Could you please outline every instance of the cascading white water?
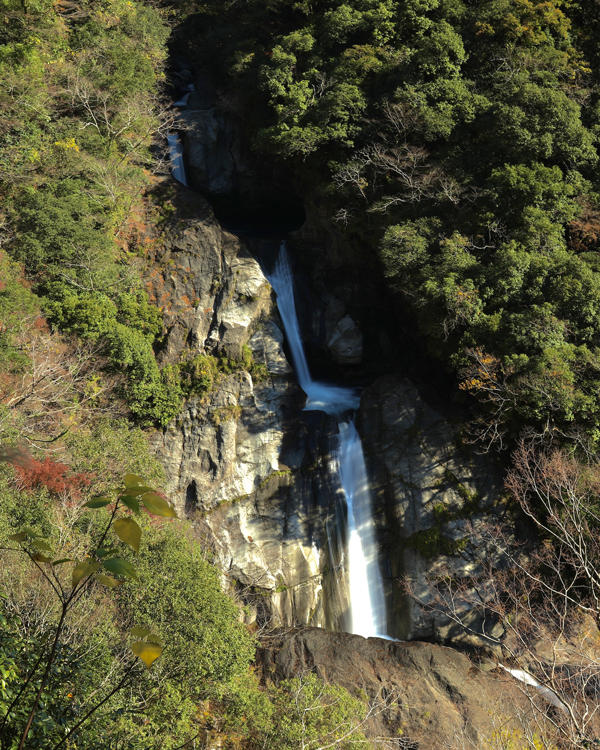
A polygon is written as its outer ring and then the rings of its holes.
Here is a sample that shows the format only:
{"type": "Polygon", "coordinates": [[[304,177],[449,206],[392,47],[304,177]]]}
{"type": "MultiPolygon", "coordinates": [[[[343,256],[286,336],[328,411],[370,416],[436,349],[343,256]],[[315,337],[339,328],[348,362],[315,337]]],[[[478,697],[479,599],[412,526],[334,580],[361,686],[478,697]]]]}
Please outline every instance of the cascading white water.
{"type": "Polygon", "coordinates": [[[274,271],[270,276],[269,280],[277,296],[277,304],[284,326],[294,366],[300,386],[307,396],[305,410],[320,410],[330,414],[341,414],[346,411],[356,409],[361,401],[355,389],[341,387],[313,380],[310,373],[303,346],[295,305],[293,279],[286,246],[282,242],[274,271]]]}
{"type": "Polygon", "coordinates": [[[195,90],[195,86],[192,84],[187,84],[185,93],[181,97],[181,98],[174,102],[172,106],[182,108],[188,106],[189,100],[191,95],[195,90]]]}
{"type": "Polygon", "coordinates": [[[167,139],[171,164],[171,171],[174,178],[185,186],[188,186],[183,157],[183,150],[180,138],[177,134],[168,134],[167,139]]]}
{"type": "Polygon", "coordinates": [[[353,421],[339,423],[340,441],[338,450],[339,472],[341,484],[345,494],[348,507],[348,539],[349,581],[351,608],[352,631],[366,637],[375,635],[386,637],[386,618],[384,594],[377,556],[377,547],[372,512],[372,501],[361,440],[353,421]]]}
{"type": "Polygon", "coordinates": [[[293,279],[285,242],[282,243],[275,268],[269,279],[277,297],[277,303],[300,386],[307,396],[305,410],[320,410],[339,417],[339,439],[335,464],[346,499],[348,511],[348,574],[350,594],[351,631],[366,637],[375,636],[386,637],[386,617],[383,587],[377,559],[377,550],[372,512],[372,502],[361,441],[352,419],[343,419],[342,414],[358,407],[360,400],[358,392],[354,389],[341,387],[313,380],[311,376],[303,346],[295,305],[293,279]]]}

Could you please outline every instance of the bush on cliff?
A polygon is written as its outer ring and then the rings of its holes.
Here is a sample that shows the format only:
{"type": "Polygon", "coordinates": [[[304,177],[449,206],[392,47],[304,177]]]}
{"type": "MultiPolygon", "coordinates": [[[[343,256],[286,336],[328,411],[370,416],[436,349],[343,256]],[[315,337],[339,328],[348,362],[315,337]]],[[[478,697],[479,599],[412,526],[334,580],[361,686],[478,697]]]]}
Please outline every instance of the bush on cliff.
{"type": "Polygon", "coordinates": [[[149,181],[150,147],[161,124],[158,101],[169,30],[164,12],[144,2],[120,0],[79,3],[77,8],[44,1],[24,3],[8,0],[3,5],[4,22],[0,35],[0,128],[5,135],[0,150],[0,192],[4,207],[5,250],[20,261],[52,325],[103,344],[111,367],[126,374],[122,392],[137,420],[165,425],[181,407],[159,370],[152,347],[163,326],[161,312],[149,303],[140,278],[141,263],[125,248],[121,237],[130,212],[149,181]]]}

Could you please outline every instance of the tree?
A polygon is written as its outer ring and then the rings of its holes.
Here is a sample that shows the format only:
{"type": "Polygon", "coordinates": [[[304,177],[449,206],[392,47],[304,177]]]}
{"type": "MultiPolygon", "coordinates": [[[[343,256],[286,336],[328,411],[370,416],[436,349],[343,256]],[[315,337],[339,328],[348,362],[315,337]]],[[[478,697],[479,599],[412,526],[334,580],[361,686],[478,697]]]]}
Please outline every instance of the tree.
{"type": "MultiPolygon", "coordinates": [[[[74,612],[84,604],[98,584],[110,590],[119,587],[124,579],[138,579],[136,568],[121,552],[120,543],[138,552],[143,530],[134,518],[144,508],[151,514],[174,518],[175,512],[162,496],[147,486],[136,475],[126,475],[124,483],[115,496],[96,496],[81,506],[97,513],[101,509],[109,509],[108,520],[98,519],[93,523],[87,549],[69,539],[62,539],[58,545],[45,534],[28,527],[10,535],[8,540],[13,546],[3,548],[25,555],[46,585],[48,592],[54,596],[56,619],[37,648],[38,655],[4,713],[0,726],[3,743],[18,742],[17,749],[22,750],[32,729],[52,748],[62,747],[88,720],[118,692],[133,681],[137,673],[136,660],[126,660],[122,675],[101,698],[94,701],[66,732],[56,725],[48,733],[43,721],[35,726],[41,702],[60,663],[59,656],[65,645],[65,637],[74,612]],[[24,723],[20,725],[23,703],[31,694],[24,723]],[[74,552],[76,557],[63,556],[74,552]]],[[[80,496],[81,479],[77,475],[67,478],[62,465],[54,464],[58,471],[52,473],[50,463],[40,474],[43,463],[36,462],[25,454],[10,452],[3,457],[15,465],[23,481],[33,485],[42,482],[55,495],[67,495],[76,504],[80,496]]],[[[163,651],[159,636],[146,627],[134,626],[130,631],[132,653],[149,668],[163,651]]]]}

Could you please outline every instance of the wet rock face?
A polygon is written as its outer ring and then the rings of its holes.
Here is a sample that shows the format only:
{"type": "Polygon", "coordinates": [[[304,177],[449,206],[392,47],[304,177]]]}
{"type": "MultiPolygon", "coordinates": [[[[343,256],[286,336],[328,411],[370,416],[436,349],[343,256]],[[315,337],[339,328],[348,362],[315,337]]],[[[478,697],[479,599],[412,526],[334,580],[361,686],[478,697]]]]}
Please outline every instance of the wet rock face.
{"type": "Polygon", "coordinates": [[[276,681],[297,677],[313,670],[327,682],[343,686],[355,695],[363,691],[376,708],[365,726],[365,733],[372,738],[405,738],[406,744],[402,747],[435,750],[491,747],[493,738],[501,727],[511,726],[510,718],[520,716],[524,726],[535,727],[535,715],[526,715],[527,698],[521,693],[516,682],[497,669],[485,672],[456,650],[433,644],[418,642],[394,642],[310,628],[276,633],[258,649],[258,662],[265,679],[276,681]]]}
{"type": "Polygon", "coordinates": [[[243,163],[236,131],[231,120],[225,117],[214,104],[206,101],[195,92],[190,99],[188,107],[181,112],[180,117],[184,127],[184,145],[187,169],[193,185],[201,191],[214,196],[231,194],[236,188],[235,182],[243,163]]]}
{"type": "MultiPolygon", "coordinates": [[[[273,626],[310,623],[330,627],[344,627],[348,603],[332,580],[337,577],[329,562],[328,532],[334,535],[343,503],[339,488],[332,486],[327,457],[327,425],[307,422],[297,416],[300,405],[294,385],[274,375],[270,381],[255,384],[248,372],[229,375],[205,401],[190,400],[181,418],[163,433],[159,449],[172,484],[170,491],[180,511],[189,518],[233,589],[247,606],[247,621],[273,626]]],[[[281,367],[281,354],[275,360],[275,367],[281,367]]],[[[318,414],[318,422],[328,419],[318,414]]]]}
{"type": "MultiPolygon", "coordinates": [[[[205,201],[186,192],[180,198],[182,212],[170,227],[150,285],[155,301],[164,307],[167,329],[162,357],[165,364],[198,354],[215,354],[238,361],[235,371],[220,374],[208,394],[188,400],[182,413],[155,441],[168,477],[167,489],[181,513],[191,519],[228,579],[248,605],[249,618],[284,625],[311,623],[337,629],[348,628],[348,597],[343,568],[345,502],[330,465],[335,444],[335,421],[319,413],[302,413],[303,397],[284,351],[284,338],[267,279],[243,242],[221,228],[205,201]],[[254,365],[239,365],[251,353],[254,365]]],[[[406,381],[383,377],[364,391],[359,420],[372,484],[383,559],[390,634],[401,637],[459,638],[447,621],[404,597],[401,576],[410,576],[419,600],[426,605],[432,597],[425,575],[446,566],[459,576],[476,576],[481,555],[493,553],[483,545],[481,529],[498,493],[492,470],[459,451],[452,426],[422,400],[417,390],[406,381]]],[[[361,336],[336,297],[324,298],[320,320],[325,334],[344,346],[348,341],[360,351],[361,336]]]]}
{"type": "Polygon", "coordinates": [[[443,616],[429,612],[403,593],[402,577],[410,578],[416,598],[424,605],[432,603],[433,593],[425,578],[446,569],[456,577],[474,579],[481,570],[481,561],[497,553],[485,540],[484,530],[487,522],[495,518],[502,489],[500,475],[496,467],[482,457],[474,456],[460,446],[456,429],[441,415],[424,402],[416,388],[408,381],[386,376],[378,380],[363,392],[359,421],[371,481],[382,548],[390,633],[405,638],[459,639],[463,637],[443,616]]]}
{"type": "MultiPolygon", "coordinates": [[[[348,627],[348,599],[343,561],[345,503],[330,467],[335,440],[335,422],[319,413],[302,413],[303,397],[284,351],[284,338],[268,280],[242,240],[223,230],[206,202],[188,191],[180,191],[178,217],[170,224],[149,285],[153,299],[164,308],[167,329],[161,356],[164,364],[199,354],[213,354],[237,361],[234,371],[220,373],[209,393],[189,400],[180,416],[155,441],[168,476],[167,489],[181,513],[193,520],[226,576],[249,607],[249,617],[284,625],[311,623],[341,630],[348,627]],[[242,364],[251,353],[254,364],[242,364]]],[[[389,376],[378,380],[364,391],[359,419],[372,485],[383,560],[390,635],[411,638],[459,639],[459,633],[445,620],[405,597],[401,577],[411,577],[417,598],[425,605],[433,598],[425,576],[445,567],[459,577],[477,576],[481,556],[494,553],[485,547],[481,531],[500,492],[490,467],[459,450],[453,427],[422,400],[414,385],[389,376]]],[[[347,363],[362,352],[362,336],[338,298],[328,296],[314,315],[321,336],[347,363]]]]}
{"type": "Polygon", "coordinates": [[[334,621],[336,614],[332,606],[333,599],[323,595],[327,584],[327,554],[326,539],[323,534],[326,513],[319,491],[319,468],[308,474],[285,467],[269,475],[254,492],[228,503],[221,503],[210,512],[192,517],[200,533],[210,538],[214,557],[231,585],[246,606],[246,621],[272,627],[306,623],[334,627],[342,624],[334,621]]]}

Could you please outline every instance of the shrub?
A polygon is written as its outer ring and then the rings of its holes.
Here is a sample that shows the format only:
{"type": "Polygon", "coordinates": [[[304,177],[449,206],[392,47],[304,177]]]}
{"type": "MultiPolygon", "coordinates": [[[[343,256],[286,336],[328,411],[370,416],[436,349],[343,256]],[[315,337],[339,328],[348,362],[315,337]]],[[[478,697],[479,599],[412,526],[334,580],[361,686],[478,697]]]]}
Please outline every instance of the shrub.
{"type": "Polygon", "coordinates": [[[73,473],[67,465],[62,463],[53,461],[49,456],[40,461],[32,458],[24,465],[15,465],[15,471],[20,487],[25,490],[44,488],[54,495],[66,495],[75,500],[80,499],[84,490],[92,483],[92,477],[83,473],[73,473]]]}
{"type": "Polygon", "coordinates": [[[221,693],[226,683],[237,675],[243,674],[254,654],[254,641],[244,625],[239,622],[237,609],[231,600],[222,591],[218,571],[203,559],[202,550],[194,539],[184,532],[183,526],[169,525],[150,528],[141,547],[137,565],[140,586],[120,590],[119,597],[123,613],[140,623],[168,635],[169,644],[165,649],[160,667],[164,676],[187,688],[191,696],[204,697],[221,693]]]}

